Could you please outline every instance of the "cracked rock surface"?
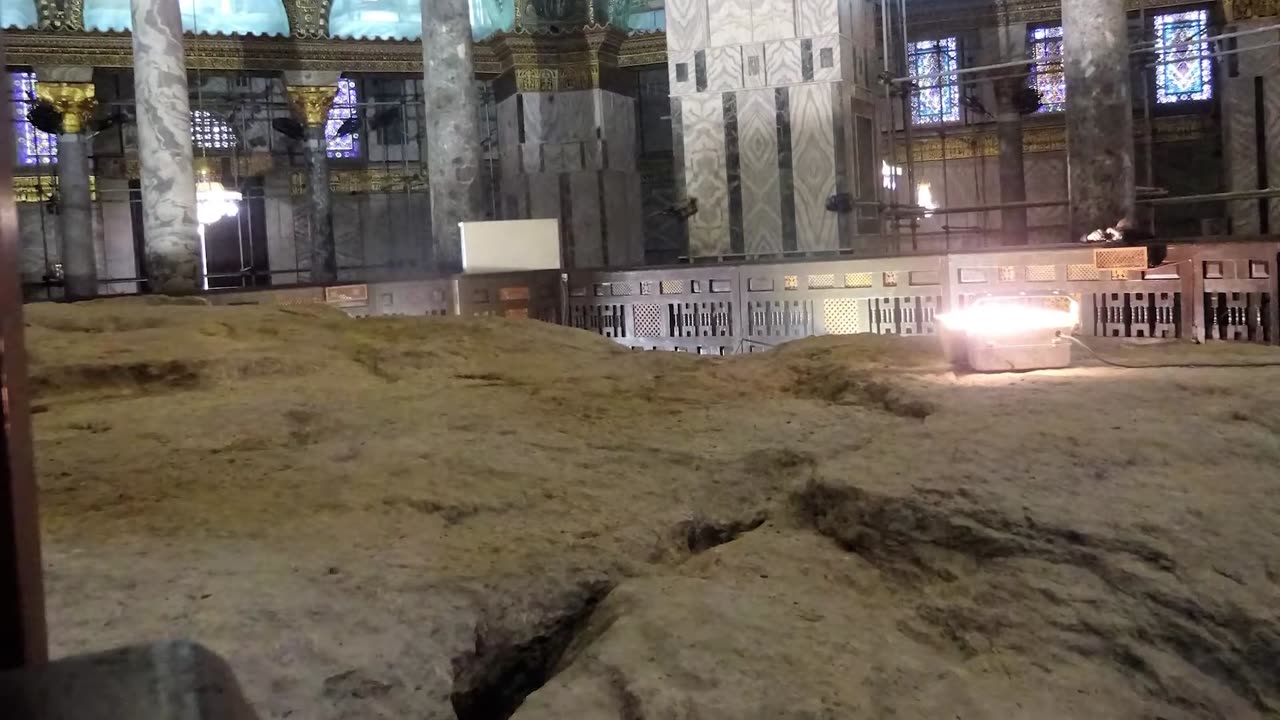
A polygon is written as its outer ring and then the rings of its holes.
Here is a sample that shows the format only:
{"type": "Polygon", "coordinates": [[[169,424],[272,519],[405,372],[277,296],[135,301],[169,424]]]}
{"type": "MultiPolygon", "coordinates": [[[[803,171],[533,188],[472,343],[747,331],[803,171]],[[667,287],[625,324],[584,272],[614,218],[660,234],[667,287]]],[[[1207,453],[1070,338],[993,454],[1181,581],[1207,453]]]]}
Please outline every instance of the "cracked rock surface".
{"type": "MultiPolygon", "coordinates": [[[[1280,702],[1280,369],[1120,370],[1091,366],[1047,373],[957,377],[941,367],[929,340],[863,337],[812,339],[757,356],[717,359],[628,352],[584,333],[527,322],[443,319],[350,320],[325,310],[126,302],[28,308],[51,638],[56,655],[185,635],[225,655],[263,718],[615,719],[934,718],[1274,718],[1280,702]]],[[[1275,349],[1223,347],[1161,349],[1111,345],[1104,349],[1130,362],[1278,359],[1275,349]]]]}

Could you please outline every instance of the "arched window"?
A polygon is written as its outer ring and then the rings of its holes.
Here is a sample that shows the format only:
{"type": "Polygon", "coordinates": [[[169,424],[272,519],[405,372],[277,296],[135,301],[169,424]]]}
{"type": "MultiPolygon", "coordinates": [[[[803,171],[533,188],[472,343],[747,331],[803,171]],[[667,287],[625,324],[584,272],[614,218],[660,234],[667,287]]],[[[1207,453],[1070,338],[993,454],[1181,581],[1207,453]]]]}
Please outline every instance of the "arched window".
{"type": "Polygon", "coordinates": [[[10,28],[23,29],[36,27],[38,21],[35,0],[0,0],[0,28],[10,28]]]}
{"type": "MultiPolygon", "coordinates": [[[[404,40],[419,40],[422,32],[421,0],[333,0],[329,20],[329,34],[335,37],[404,40]]],[[[514,23],[514,0],[469,0],[473,37],[482,39],[498,31],[511,29],[514,23]]]]}
{"type": "Polygon", "coordinates": [[[191,114],[193,144],[198,148],[213,150],[227,150],[236,146],[237,138],[231,126],[221,117],[213,113],[203,110],[193,110],[191,114]]]}
{"type": "Polygon", "coordinates": [[[16,71],[11,74],[12,82],[12,96],[14,100],[15,126],[18,163],[23,166],[50,165],[56,163],[57,151],[57,136],[37,130],[27,118],[31,100],[36,94],[36,78],[33,72],[20,72],[16,71]]]}
{"type": "MultiPolygon", "coordinates": [[[[179,0],[184,31],[203,34],[240,34],[289,35],[288,18],[282,0],[179,0]]],[[[130,0],[85,0],[84,9],[85,30],[93,31],[127,31],[131,29],[130,0]]]]}
{"type": "Polygon", "coordinates": [[[350,133],[341,137],[337,136],[338,129],[346,120],[355,117],[359,100],[356,83],[353,79],[343,78],[339,80],[337,95],[329,112],[325,128],[328,157],[342,159],[359,157],[360,151],[360,143],[359,132],[350,133]]]}

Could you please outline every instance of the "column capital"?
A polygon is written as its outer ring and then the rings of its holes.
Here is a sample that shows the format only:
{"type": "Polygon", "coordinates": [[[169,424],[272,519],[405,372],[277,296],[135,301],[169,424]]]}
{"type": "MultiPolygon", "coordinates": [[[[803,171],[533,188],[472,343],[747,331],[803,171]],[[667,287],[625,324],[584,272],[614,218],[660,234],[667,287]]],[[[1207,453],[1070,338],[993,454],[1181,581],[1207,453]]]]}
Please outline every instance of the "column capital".
{"type": "Polygon", "coordinates": [[[573,32],[501,34],[494,38],[492,45],[504,75],[512,75],[516,92],[556,92],[593,89],[612,86],[618,63],[618,51],[627,34],[616,28],[607,26],[582,29],[573,32]]]}
{"type": "Polygon", "coordinates": [[[286,89],[291,106],[297,119],[301,121],[306,127],[315,127],[322,126],[326,121],[337,92],[337,86],[321,85],[290,85],[286,89]]]}
{"type": "Polygon", "coordinates": [[[41,82],[36,83],[37,98],[53,106],[62,116],[62,133],[73,134],[83,132],[92,118],[97,106],[96,89],[94,83],[50,82],[41,82]]]}

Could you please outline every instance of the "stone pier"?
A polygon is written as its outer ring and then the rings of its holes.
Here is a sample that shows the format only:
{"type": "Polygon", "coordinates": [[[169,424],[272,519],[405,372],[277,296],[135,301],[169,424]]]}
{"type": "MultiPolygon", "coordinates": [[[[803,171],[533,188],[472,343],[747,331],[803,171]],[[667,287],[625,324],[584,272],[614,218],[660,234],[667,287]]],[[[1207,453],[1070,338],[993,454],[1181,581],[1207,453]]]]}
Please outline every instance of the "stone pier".
{"type": "Polygon", "coordinates": [[[286,73],[287,93],[296,118],[305,128],[305,152],[308,171],[307,191],[310,233],[311,281],[315,283],[331,283],[337,280],[337,257],[332,219],[332,206],[327,157],[326,123],[337,89],[338,73],[286,73]]]}
{"type": "Polygon", "coordinates": [[[484,182],[481,174],[479,124],[479,99],[474,76],[472,53],[472,33],[468,0],[423,0],[423,29],[424,89],[427,123],[426,128],[427,168],[430,193],[435,266],[442,271],[461,270],[460,222],[487,220],[484,182]]]}
{"type": "Polygon", "coordinates": [[[57,162],[60,252],[64,282],[64,297],[69,300],[89,299],[98,295],[97,255],[94,240],[89,159],[91,140],[86,136],[96,108],[95,87],[92,81],[92,67],[51,67],[38,69],[37,93],[41,100],[50,104],[62,115],[62,128],[59,135],[57,162]]]}
{"type": "Polygon", "coordinates": [[[1066,129],[1071,238],[1076,240],[1095,230],[1113,227],[1122,219],[1133,221],[1135,201],[1135,176],[1129,47],[1125,0],[1072,0],[1062,4],[1066,90],[1066,129]]]}
{"type": "Polygon", "coordinates": [[[190,114],[179,0],[132,0],[132,35],[135,93],[137,104],[137,135],[141,173],[143,222],[146,254],[145,269],[151,292],[170,293],[194,292],[202,286],[203,269],[200,260],[190,114]]]}
{"type": "Polygon", "coordinates": [[[858,246],[852,201],[875,202],[880,180],[873,89],[878,62],[875,8],[871,3],[834,0],[671,0],[666,4],[672,126],[678,171],[687,197],[697,200],[697,213],[688,219],[690,256],[707,256],[831,250],[858,246]]]}
{"type": "Polygon", "coordinates": [[[498,208],[503,218],[559,218],[564,267],[628,267],[644,263],[644,248],[641,179],[637,166],[635,82],[617,67],[617,50],[626,33],[609,27],[551,36],[511,35],[496,40],[498,55],[511,61],[497,81],[497,126],[501,195],[498,208]]]}

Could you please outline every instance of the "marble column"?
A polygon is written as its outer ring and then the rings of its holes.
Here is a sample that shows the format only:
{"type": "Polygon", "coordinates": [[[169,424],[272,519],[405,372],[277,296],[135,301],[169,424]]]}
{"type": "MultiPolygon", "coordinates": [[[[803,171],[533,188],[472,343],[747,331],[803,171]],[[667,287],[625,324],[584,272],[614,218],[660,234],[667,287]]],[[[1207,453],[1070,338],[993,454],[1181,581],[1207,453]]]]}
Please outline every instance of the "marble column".
{"type": "Polygon", "coordinates": [[[427,118],[426,137],[428,150],[426,159],[431,206],[434,264],[442,271],[461,271],[460,222],[487,220],[485,190],[482,174],[479,131],[479,99],[474,76],[472,53],[472,33],[468,0],[422,0],[424,77],[424,92],[427,118]]]}
{"type": "MultiPolygon", "coordinates": [[[[1000,203],[1005,204],[1026,202],[1026,187],[1023,150],[1023,127],[1021,114],[1016,104],[1016,96],[1025,86],[1025,81],[1021,79],[1003,78],[996,81],[997,111],[997,137],[999,154],[1000,203]]],[[[1006,208],[1001,210],[1001,231],[1004,245],[1027,244],[1027,208],[1006,208]]]]}
{"type": "Polygon", "coordinates": [[[311,282],[316,283],[332,283],[337,281],[337,258],[332,219],[332,207],[327,154],[326,123],[337,89],[337,76],[328,84],[297,84],[287,76],[290,83],[287,92],[296,117],[305,127],[305,153],[308,171],[307,198],[309,208],[310,234],[311,282]]]}
{"type": "Polygon", "coordinates": [[[1073,0],[1063,3],[1064,57],[1066,84],[1066,128],[1071,238],[1076,241],[1094,230],[1115,227],[1121,219],[1133,221],[1135,198],[1134,148],[1128,32],[1125,0],[1073,0]]]}
{"type": "Polygon", "coordinates": [[[57,161],[60,249],[64,281],[64,297],[69,300],[93,298],[98,292],[97,262],[93,230],[89,159],[91,141],[85,134],[96,107],[95,91],[91,68],[43,68],[38,70],[40,80],[37,85],[38,96],[62,114],[62,128],[59,134],[57,161]]]}
{"type": "Polygon", "coordinates": [[[188,90],[179,0],[132,0],[132,34],[135,92],[137,103],[137,134],[140,165],[147,279],[152,292],[165,293],[193,292],[202,287],[203,272],[197,226],[196,196],[188,90]]]}

